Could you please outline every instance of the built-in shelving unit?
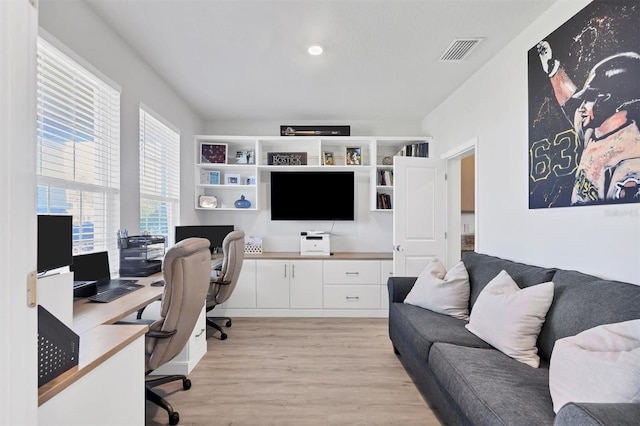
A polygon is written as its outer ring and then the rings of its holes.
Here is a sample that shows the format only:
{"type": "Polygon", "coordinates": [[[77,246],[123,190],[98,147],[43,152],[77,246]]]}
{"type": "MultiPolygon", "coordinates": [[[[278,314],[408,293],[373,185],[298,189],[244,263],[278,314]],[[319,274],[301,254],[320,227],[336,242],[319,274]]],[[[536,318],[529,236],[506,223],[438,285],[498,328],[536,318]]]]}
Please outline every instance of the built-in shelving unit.
{"type": "Polygon", "coordinates": [[[370,211],[392,212],[393,195],[393,158],[408,147],[414,147],[414,154],[418,145],[427,146],[432,139],[428,137],[363,137],[359,136],[337,137],[305,137],[231,136],[199,135],[195,137],[195,188],[195,208],[199,210],[235,210],[256,211],[261,209],[262,203],[260,196],[261,172],[273,170],[348,170],[369,174],[370,190],[370,211]],[[234,203],[242,196],[252,204],[247,208],[237,208],[234,203]],[[359,154],[359,158],[355,162],[347,160],[347,152],[355,149],[359,154]],[[280,164],[275,164],[269,159],[275,154],[280,154],[280,164]],[[333,164],[325,164],[325,158],[327,153],[331,154],[333,164]],[[291,159],[287,159],[286,154],[291,154],[291,159]],[[386,198],[386,202],[382,201],[382,197],[386,198]]]}

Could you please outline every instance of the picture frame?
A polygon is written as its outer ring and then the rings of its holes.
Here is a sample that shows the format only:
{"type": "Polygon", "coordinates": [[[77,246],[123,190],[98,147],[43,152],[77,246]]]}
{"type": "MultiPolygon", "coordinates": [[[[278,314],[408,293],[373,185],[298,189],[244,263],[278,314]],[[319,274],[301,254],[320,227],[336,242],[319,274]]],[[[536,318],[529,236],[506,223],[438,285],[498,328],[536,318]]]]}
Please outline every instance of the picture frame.
{"type": "Polygon", "coordinates": [[[362,165],[362,147],[346,147],[345,158],[345,165],[354,165],[358,166],[362,165]]]}
{"type": "Polygon", "coordinates": [[[228,185],[238,185],[241,183],[241,179],[239,174],[225,174],[225,184],[228,185]]]}
{"type": "Polygon", "coordinates": [[[206,185],[218,185],[221,183],[220,180],[220,173],[219,171],[207,170],[201,170],[200,177],[200,183],[206,185]]]}
{"type": "Polygon", "coordinates": [[[227,160],[227,144],[211,143],[202,143],[200,149],[200,163],[205,164],[226,164],[227,160]]]}
{"type": "Polygon", "coordinates": [[[333,152],[327,151],[323,151],[322,156],[322,160],[323,160],[322,164],[324,165],[331,166],[335,164],[334,161],[334,157],[333,152]]]}
{"type": "Polygon", "coordinates": [[[236,151],[236,164],[255,164],[255,151],[251,150],[243,150],[239,151],[236,151]]]}
{"type": "Polygon", "coordinates": [[[245,184],[251,186],[251,185],[255,186],[256,184],[256,176],[247,176],[245,179],[245,184]]]}

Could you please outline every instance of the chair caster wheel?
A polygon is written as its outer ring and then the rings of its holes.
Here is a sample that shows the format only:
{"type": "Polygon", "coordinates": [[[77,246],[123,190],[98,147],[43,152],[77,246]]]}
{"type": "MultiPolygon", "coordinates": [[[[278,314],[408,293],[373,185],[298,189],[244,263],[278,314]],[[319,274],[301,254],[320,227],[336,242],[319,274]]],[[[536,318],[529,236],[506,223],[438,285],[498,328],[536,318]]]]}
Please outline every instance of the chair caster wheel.
{"type": "Polygon", "coordinates": [[[183,382],[183,389],[185,390],[189,390],[191,388],[192,384],[190,379],[184,379],[183,382]]]}
{"type": "Polygon", "coordinates": [[[226,333],[222,332],[220,338],[222,340],[226,340],[228,336],[226,333]]]}
{"type": "Polygon", "coordinates": [[[173,413],[169,415],[169,424],[172,426],[174,426],[178,424],[180,419],[179,414],[178,412],[173,412],[173,413]]]}
{"type": "Polygon", "coordinates": [[[227,319],[226,326],[227,327],[231,327],[232,323],[231,319],[229,319],[228,321],[227,319]]]}

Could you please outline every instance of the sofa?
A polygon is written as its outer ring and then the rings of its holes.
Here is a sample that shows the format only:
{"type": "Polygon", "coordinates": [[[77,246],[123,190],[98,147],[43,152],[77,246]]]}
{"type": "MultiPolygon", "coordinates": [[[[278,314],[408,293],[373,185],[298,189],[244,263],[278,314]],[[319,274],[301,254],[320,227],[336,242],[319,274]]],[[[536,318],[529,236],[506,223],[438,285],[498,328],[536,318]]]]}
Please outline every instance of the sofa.
{"type": "Polygon", "coordinates": [[[640,425],[640,403],[627,402],[623,403],[569,402],[555,412],[549,386],[549,365],[556,341],[603,324],[619,323],[640,318],[640,286],[622,282],[606,280],[575,271],[535,266],[475,252],[466,252],[462,259],[470,283],[469,311],[473,316],[473,309],[483,288],[502,271],[506,271],[521,289],[552,281],[554,286],[553,299],[545,317],[536,342],[537,352],[540,359],[539,368],[534,368],[504,354],[465,328],[468,321],[403,302],[415,284],[417,277],[390,277],[387,284],[389,295],[389,335],[394,352],[424,398],[444,425],[640,425]]]}

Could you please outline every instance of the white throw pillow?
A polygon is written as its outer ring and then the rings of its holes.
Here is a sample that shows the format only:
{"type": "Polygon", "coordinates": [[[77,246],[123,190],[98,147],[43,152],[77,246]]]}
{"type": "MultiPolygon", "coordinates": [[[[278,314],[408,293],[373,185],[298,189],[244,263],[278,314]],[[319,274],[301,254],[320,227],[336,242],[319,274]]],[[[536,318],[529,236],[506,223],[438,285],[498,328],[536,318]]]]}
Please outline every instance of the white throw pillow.
{"type": "Polygon", "coordinates": [[[640,403],[640,319],[598,326],[584,331],[576,335],[557,340],[551,356],[549,372],[549,386],[554,408],[556,414],[567,402],[628,403],[640,403]]]}
{"type": "Polygon", "coordinates": [[[468,320],[469,316],[468,306],[470,294],[470,286],[468,273],[462,261],[458,262],[447,272],[440,259],[434,258],[418,276],[414,285],[403,302],[461,319],[468,320]]]}
{"type": "Polygon", "coordinates": [[[548,282],[520,289],[507,272],[503,270],[495,278],[490,281],[480,293],[471,311],[470,320],[466,327],[471,332],[507,355],[534,368],[538,368],[540,360],[537,354],[536,342],[547,313],[553,299],[554,289],[554,282],[548,282]]]}

